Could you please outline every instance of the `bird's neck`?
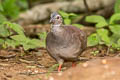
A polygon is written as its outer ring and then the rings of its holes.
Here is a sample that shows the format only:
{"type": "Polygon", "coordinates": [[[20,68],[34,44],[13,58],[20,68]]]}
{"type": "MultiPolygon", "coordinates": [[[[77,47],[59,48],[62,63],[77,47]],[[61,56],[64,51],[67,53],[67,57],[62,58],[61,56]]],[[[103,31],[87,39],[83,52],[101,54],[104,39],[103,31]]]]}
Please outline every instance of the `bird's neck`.
{"type": "Polygon", "coordinates": [[[53,26],[52,24],[51,32],[55,33],[55,34],[59,33],[63,31],[63,29],[61,24],[54,24],[53,26]]]}

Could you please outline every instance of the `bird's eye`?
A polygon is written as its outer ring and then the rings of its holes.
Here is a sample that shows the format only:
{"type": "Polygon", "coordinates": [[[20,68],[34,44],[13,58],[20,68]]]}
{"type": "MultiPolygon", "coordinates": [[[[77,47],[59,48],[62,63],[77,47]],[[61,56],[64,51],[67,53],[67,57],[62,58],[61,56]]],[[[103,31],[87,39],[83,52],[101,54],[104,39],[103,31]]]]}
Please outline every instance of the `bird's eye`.
{"type": "Polygon", "coordinates": [[[58,19],[61,17],[57,16],[57,20],[58,19]]]}

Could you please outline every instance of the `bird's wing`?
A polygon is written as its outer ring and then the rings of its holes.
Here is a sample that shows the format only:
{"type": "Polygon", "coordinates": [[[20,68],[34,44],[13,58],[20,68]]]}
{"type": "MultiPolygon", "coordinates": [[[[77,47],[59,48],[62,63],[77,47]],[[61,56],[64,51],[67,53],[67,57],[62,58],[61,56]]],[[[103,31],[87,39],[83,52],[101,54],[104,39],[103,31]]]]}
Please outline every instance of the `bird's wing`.
{"type": "Polygon", "coordinates": [[[85,33],[83,32],[85,31],[83,31],[78,28],[74,26],[64,26],[65,30],[71,34],[73,34],[73,38],[78,37],[79,37],[79,42],[80,40],[82,49],[85,49],[87,46],[87,38],[85,33]]]}

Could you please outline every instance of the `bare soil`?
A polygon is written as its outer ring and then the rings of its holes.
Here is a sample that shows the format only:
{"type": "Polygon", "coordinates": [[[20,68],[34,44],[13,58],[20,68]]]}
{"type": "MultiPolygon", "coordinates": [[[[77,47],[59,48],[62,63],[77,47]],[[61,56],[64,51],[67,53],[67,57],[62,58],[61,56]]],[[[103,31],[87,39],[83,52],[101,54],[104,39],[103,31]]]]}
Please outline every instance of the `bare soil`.
{"type": "MultiPolygon", "coordinates": [[[[44,49],[39,49],[38,52],[34,51],[32,51],[29,53],[25,54],[13,51],[4,50],[0,50],[0,80],[45,80],[47,77],[49,80],[49,73],[52,74],[58,74],[57,71],[57,66],[55,69],[54,67],[52,71],[49,70],[53,67],[52,66],[56,64],[56,61],[54,60],[48,55],[46,50],[44,49]]],[[[106,48],[99,50],[100,54],[99,52],[96,56],[90,53],[93,51],[98,50],[98,47],[92,47],[94,48],[89,48],[85,50],[82,56],[82,57],[87,58],[91,66],[92,63],[92,65],[89,69],[94,71],[99,70],[100,70],[98,66],[100,66],[100,61],[96,60],[98,59],[101,59],[105,57],[115,57],[118,53],[119,52],[113,53],[108,53],[110,54],[106,55],[106,48]],[[94,60],[94,64],[93,66],[93,61],[90,60],[94,60]],[[95,68],[96,67],[98,68],[95,68]]],[[[73,76],[80,78],[80,76],[83,77],[81,76],[85,73],[84,72],[85,68],[81,68],[81,65],[77,65],[76,67],[72,68],[71,67],[71,63],[65,63],[63,67],[63,72],[66,71],[62,74],[65,74],[61,79],[60,76],[55,76],[55,80],[69,80],[69,79],[66,78],[66,75],[68,78],[68,74],[70,73],[66,73],[69,72],[74,71],[74,73],[79,73],[77,72],[78,70],[80,74],[74,74],[73,76]]],[[[114,61],[109,64],[117,65],[117,64],[119,65],[117,61],[114,61]]],[[[78,64],[83,64],[87,61],[78,61],[78,64]]],[[[91,74],[91,71],[86,71],[85,74],[91,74]]],[[[95,77],[100,74],[96,72],[98,74],[93,74],[95,77]]],[[[74,78],[70,80],[74,80],[78,80],[79,79],[74,78]]],[[[81,79],[82,80],[88,80],[88,79],[81,79]]],[[[115,68],[118,69],[119,72],[119,68],[115,68]]],[[[89,80],[91,80],[93,79],[89,79],[89,80]]],[[[109,79],[104,79],[107,80],[109,79]]],[[[120,61],[119,59],[118,61],[120,61]]]]}

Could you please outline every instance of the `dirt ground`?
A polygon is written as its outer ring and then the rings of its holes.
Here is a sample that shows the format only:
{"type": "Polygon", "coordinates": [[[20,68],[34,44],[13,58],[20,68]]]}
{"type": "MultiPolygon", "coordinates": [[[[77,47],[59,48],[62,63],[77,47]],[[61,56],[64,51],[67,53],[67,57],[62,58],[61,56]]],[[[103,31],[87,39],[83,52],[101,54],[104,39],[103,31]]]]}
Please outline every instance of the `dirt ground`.
{"type": "Polygon", "coordinates": [[[96,47],[90,47],[85,50],[81,56],[83,58],[85,58],[85,60],[83,60],[76,62],[79,64],[75,67],[71,68],[71,63],[69,62],[65,63],[62,68],[62,73],[60,72],[59,74],[57,71],[57,67],[54,65],[57,64],[56,61],[49,56],[45,48],[41,48],[34,50],[33,50],[26,52],[21,51],[20,48],[16,49],[8,48],[10,49],[4,49],[0,50],[0,80],[119,80],[120,78],[118,75],[120,75],[119,65],[120,63],[119,55],[119,51],[110,50],[106,47],[98,46],[94,46],[96,47]],[[110,65],[110,69],[108,70],[106,70],[107,69],[110,65]],[[103,77],[101,77],[101,74],[103,74],[103,77]],[[107,60],[106,58],[110,57],[107,60]],[[109,64],[106,66],[104,65],[109,64]],[[105,59],[103,59],[104,57],[105,59]],[[103,69],[105,68],[105,70],[103,69]]]}
{"type": "MultiPolygon", "coordinates": [[[[32,51],[28,54],[24,54],[13,51],[4,50],[0,50],[0,80],[45,80],[47,77],[49,80],[53,80],[54,79],[49,79],[49,76],[54,74],[58,74],[57,71],[57,67],[53,68],[53,69],[54,70],[49,70],[52,69],[52,66],[56,64],[56,62],[48,55],[46,50],[44,49],[39,49],[39,51],[38,52],[32,51]]],[[[98,61],[94,61],[95,63],[94,65],[93,62],[90,60],[95,60],[99,58],[99,59],[105,57],[115,57],[118,53],[119,52],[113,53],[109,53],[108,55],[104,54],[106,53],[106,49],[105,48],[100,50],[98,47],[94,47],[96,48],[89,48],[85,50],[82,56],[82,57],[86,57],[88,59],[89,63],[93,64],[93,68],[95,67],[99,67],[100,64],[96,64],[97,62],[98,61]],[[99,50],[100,53],[96,54],[98,55],[94,55],[90,52],[98,50],[99,50]]],[[[70,73],[66,73],[67,72],[74,71],[71,68],[71,63],[65,63],[65,65],[63,67],[63,72],[65,71],[65,74],[66,76],[70,73]]],[[[80,65],[77,65],[77,67],[75,67],[76,74],[78,70],[80,73],[84,72],[84,69],[80,67],[78,66],[80,65]]],[[[65,79],[64,78],[62,79],[61,78],[59,79],[59,76],[54,80],[69,80],[70,79],[65,79]]],[[[79,64],[85,64],[83,63],[87,61],[79,61],[78,64],[79,64]]],[[[101,70],[99,68],[97,69],[90,69],[95,71],[97,70],[101,70]]],[[[89,74],[92,73],[90,72],[92,71],[89,71],[85,73],[89,74]]],[[[94,76],[99,75],[101,74],[94,74],[94,76]]],[[[75,79],[71,79],[70,80],[77,80],[75,79]]],[[[113,64],[115,64],[114,61],[113,64]]],[[[74,76],[77,77],[77,75],[74,76]]],[[[98,62],[100,62],[99,60],[98,62]]],[[[84,80],[86,80],[85,78],[84,80]]],[[[92,80],[91,78],[90,80],[92,80]]],[[[107,80],[106,78],[105,80],[107,80]]],[[[79,76],[78,77],[79,79],[79,76]]]]}
{"type": "Polygon", "coordinates": [[[120,76],[119,78],[120,72],[119,66],[120,64],[120,58],[108,58],[104,59],[100,60],[102,59],[96,59],[86,62],[82,64],[80,64],[74,68],[69,68],[71,69],[64,71],[66,72],[60,73],[59,73],[55,75],[50,76],[48,80],[120,80],[120,76]]]}

